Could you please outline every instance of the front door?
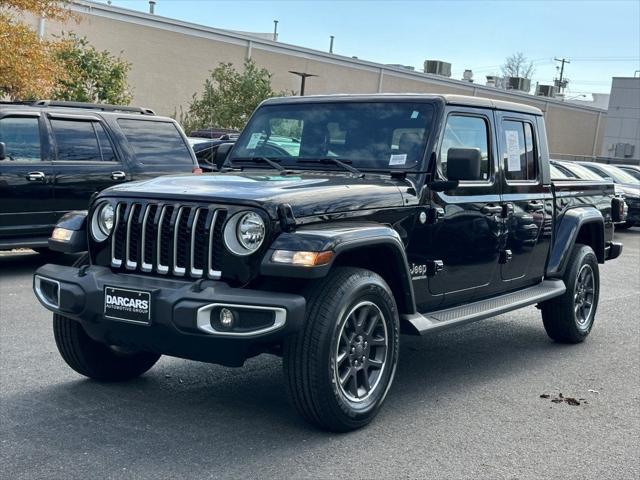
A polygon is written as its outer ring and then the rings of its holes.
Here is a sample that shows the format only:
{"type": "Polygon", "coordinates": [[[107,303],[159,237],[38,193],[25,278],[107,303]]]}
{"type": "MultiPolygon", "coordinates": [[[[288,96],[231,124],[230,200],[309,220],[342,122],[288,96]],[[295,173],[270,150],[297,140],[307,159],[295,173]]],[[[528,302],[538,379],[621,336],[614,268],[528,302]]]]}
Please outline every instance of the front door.
{"type": "Polygon", "coordinates": [[[500,187],[495,159],[496,151],[491,133],[493,121],[491,112],[475,109],[456,109],[448,113],[445,128],[438,151],[438,175],[443,179],[447,179],[447,156],[450,148],[472,148],[480,150],[482,161],[480,179],[473,181],[463,181],[452,191],[431,193],[431,211],[443,215],[440,219],[426,226],[429,234],[425,252],[429,262],[435,262],[436,270],[441,269],[428,277],[428,290],[434,298],[442,297],[439,306],[448,306],[476,298],[495,287],[502,230],[500,187]]]}
{"type": "Polygon", "coordinates": [[[6,154],[4,159],[0,160],[0,241],[32,240],[37,237],[49,237],[55,220],[52,211],[53,190],[52,185],[53,177],[52,166],[47,157],[47,149],[40,141],[47,136],[40,134],[45,131],[40,115],[9,115],[0,118],[0,142],[4,143],[6,154]]]}
{"type": "Polygon", "coordinates": [[[540,153],[535,116],[505,112],[498,112],[495,117],[499,127],[498,131],[500,155],[502,166],[502,197],[505,214],[505,243],[501,256],[501,275],[504,291],[538,281],[543,277],[547,249],[544,243],[543,229],[552,212],[550,185],[543,185],[541,172],[540,153]]]}

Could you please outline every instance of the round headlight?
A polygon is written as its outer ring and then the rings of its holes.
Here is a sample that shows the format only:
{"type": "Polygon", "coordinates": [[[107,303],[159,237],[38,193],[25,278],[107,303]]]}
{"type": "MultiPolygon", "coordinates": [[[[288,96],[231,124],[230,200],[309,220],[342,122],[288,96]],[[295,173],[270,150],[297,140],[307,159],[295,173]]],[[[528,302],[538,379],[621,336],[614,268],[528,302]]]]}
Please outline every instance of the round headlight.
{"type": "Polygon", "coordinates": [[[115,214],[114,208],[110,203],[105,203],[96,209],[91,222],[91,231],[95,240],[100,242],[105,240],[110,234],[113,229],[115,214]]]}
{"type": "Polygon", "coordinates": [[[266,229],[263,219],[257,214],[253,212],[242,212],[230,218],[225,227],[224,235],[225,245],[232,253],[242,256],[251,254],[258,250],[264,241],[266,229]]]}

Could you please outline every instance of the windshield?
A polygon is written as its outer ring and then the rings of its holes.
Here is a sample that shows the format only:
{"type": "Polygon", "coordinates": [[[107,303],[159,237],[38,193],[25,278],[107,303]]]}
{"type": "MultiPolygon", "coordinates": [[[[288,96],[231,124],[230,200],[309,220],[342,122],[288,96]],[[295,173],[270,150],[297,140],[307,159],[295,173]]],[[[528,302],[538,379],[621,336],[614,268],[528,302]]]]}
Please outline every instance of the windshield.
{"type": "Polygon", "coordinates": [[[269,105],[259,108],[243,132],[230,157],[230,162],[258,157],[265,157],[291,167],[341,169],[332,162],[317,164],[308,162],[325,158],[336,158],[361,170],[388,170],[396,168],[404,170],[414,167],[422,160],[431,127],[434,109],[432,103],[402,102],[336,102],[332,103],[308,103],[269,105]]]}
{"type": "Polygon", "coordinates": [[[613,179],[616,183],[627,184],[640,184],[640,182],[636,179],[622,170],[610,165],[598,165],[597,167],[593,167],[592,166],[593,170],[598,170],[597,173],[604,177],[609,177],[613,179]]]}
{"type": "Polygon", "coordinates": [[[602,177],[587,168],[582,166],[578,164],[568,162],[558,163],[559,168],[564,167],[575,175],[579,178],[584,180],[588,180],[601,181],[602,177]]]}

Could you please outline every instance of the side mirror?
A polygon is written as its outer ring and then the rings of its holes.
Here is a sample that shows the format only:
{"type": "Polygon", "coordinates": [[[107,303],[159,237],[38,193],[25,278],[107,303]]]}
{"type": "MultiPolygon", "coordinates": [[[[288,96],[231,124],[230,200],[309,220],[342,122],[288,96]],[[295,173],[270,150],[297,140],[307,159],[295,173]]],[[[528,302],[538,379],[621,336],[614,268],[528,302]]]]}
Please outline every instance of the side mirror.
{"type": "Polygon", "coordinates": [[[468,181],[481,180],[481,151],[477,148],[450,148],[447,153],[447,176],[448,180],[457,181],[468,181]]]}
{"type": "Polygon", "coordinates": [[[0,143],[0,161],[5,160],[6,158],[6,147],[5,143],[1,142],[0,143]]]}
{"type": "Polygon", "coordinates": [[[220,170],[224,164],[225,161],[229,153],[233,147],[235,143],[223,143],[218,146],[212,158],[213,162],[218,170],[220,170]]]}

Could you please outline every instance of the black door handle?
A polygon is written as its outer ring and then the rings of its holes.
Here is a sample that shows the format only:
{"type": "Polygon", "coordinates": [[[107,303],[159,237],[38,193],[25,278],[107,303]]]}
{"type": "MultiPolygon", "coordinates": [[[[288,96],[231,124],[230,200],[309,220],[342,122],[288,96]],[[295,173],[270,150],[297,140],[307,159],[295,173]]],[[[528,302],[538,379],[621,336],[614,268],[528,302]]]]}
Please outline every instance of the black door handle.
{"type": "Polygon", "coordinates": [[[496,215],[501,214],[503,210],[503,206],[498,206],[486,205],[481,208],[481,212],[487,215],[496,215]]]}
{"type": "Polygon", "coordinates": [[[544,202],[540,201],[530,201],[528,204],[528,209],[531,211],[540,211],[544,209],[544,202]]]}

